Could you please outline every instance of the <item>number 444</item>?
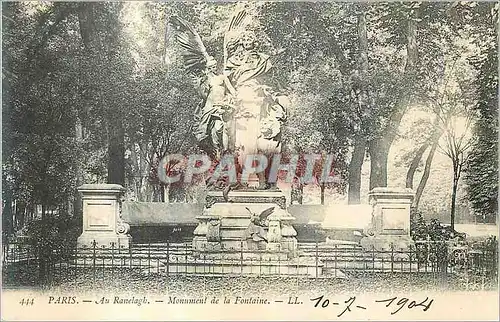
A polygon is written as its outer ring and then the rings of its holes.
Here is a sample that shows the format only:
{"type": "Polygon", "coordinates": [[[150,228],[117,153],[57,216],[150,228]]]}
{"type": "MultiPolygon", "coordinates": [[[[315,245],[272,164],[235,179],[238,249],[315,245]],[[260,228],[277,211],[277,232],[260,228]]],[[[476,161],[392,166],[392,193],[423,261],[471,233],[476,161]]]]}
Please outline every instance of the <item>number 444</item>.
{"type": "Polygon", "coordinates": [[[34,305],[34,298],[23,298],[19,303],[20,305],[24,305],[28,306],[30,305],[34,305]]]}

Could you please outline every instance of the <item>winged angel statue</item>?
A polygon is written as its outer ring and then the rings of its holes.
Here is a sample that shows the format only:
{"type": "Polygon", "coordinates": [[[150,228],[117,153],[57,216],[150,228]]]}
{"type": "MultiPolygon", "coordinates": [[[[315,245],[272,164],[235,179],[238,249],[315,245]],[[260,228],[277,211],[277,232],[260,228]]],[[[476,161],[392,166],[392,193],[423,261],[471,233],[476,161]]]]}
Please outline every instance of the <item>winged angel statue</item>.
{"type": "MultiPolygon", "coordinates": [[[[201,148],[214,160],[219,160],[224,153],[235,153],[240,167],[248,154],[262,153],[266,154],[279,153],[281,149],[281,130],[286,117],[287,98],[274,92],[270,86],[266,85],[265,79],[272,67],[277,55],[271,56],[258,51],[258,43],[254,32],[250,30],[248,20],[249,16],[244,9],[233,15],[224,37],[223,73],[217,73],[218,68],[216,60],[208,54],[200,36],[188,22],[176,16],[170,19],[176,31],[176,40],[182,49],[181,53],[185,67],[193,79],[202,100],[195,113],[195,135],[201,148]]],[[[260,185],[265,184],[265,178],[258,177],[260,185]]]]}
{"type": "Polygon", "coordinates": [[[274,211],[275,207],[271,207],[263,211],[259,214],[254,213],[246,206],[247,211],[251,214],[250,224],[245,231],[243,238],[247,243],[250,249],[265,249],[265,245],[268,241],[266,232],[264,228],[267,226],[267,222],[268,218],[274,211]]]}

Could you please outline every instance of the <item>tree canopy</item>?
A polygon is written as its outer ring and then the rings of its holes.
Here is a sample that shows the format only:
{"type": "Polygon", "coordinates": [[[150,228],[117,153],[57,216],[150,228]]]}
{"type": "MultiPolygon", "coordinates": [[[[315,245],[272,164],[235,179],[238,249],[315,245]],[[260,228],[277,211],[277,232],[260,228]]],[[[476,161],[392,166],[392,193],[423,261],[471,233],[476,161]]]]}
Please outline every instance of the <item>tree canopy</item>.
{"type": "Polygon", "coordinates": [[[263,49],[270,53],[283,50],[272,75],[273,84],[290,98],[291,105],[285,130],[284,153],[334,154],[334,171],[343,178],[342,184],[335,186],[339,192],[348,194],[350,203],[360,203],[361,176],[364,160],[370,159],[369,187],[387,186],[388,156],[394,141],[405,136],[415,139],[401,159],[408,169],[406,186],[424,189],[427,181],[423,161],[430,167],[443,133],[443,116],[452,109],[455,116],[470,112],[474,138],[465,171],[468,195],[473,210],[485,217],[496,218],[498,183],[497,179],[498,91],[496,26],[498,22],[498,7],[495,3],[471,2],[405,2],[401,3],[291,2],[212,3],[208,2],[142,3],[88,2],[6,2],[2,4],[3,26],[2,68],[3,92],[3,164],[4,208],[21,213],[38,205],[70,214],[78,207],[77,186],[84,182],[108,182],[125,184],[129,198],[144,201],[164,201],[195,192],[196,187],[181,185],[167,186],[158,181],[156,171],[160,159],[168,153],[200,153],[192,133],[194,111],[200,100],[185,72],[168,21],[173,14],[183,17],[198,31],[211,55],[221,62],[223,37],[230,17],[236,9],[246,5],[263,49]],[[400,127],[404,115],[418,106],[429,115],[426,121],[417,121],[409,128],[400,127]],[[443,82],[457,85],[462,91],[447,92],[443,82]],[[466,108],[457,109],[458,101],[466,108]]]}

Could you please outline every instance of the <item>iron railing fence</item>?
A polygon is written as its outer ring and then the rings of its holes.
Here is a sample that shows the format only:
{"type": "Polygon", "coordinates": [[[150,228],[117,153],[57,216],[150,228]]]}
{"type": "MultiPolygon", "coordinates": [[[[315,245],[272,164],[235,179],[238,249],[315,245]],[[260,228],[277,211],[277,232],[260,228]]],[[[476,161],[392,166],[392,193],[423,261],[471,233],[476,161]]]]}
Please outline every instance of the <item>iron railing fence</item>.
{"type": "Polygon", "coordinates": [[[147,276],[160,276],[166,279],[175,276],[278,276],[287,276],[295,278],[342,278],[350,276],[362,276],[366,277],[382,273],[402,273],[410,276],[425,275],[437,280],[444,280],[452,276],[469,281],[479,278],[483,283],[498,283],[498,245],[472,248],[466,245],[458,245],[450,242],[432,241],[417,241],[410,249],[398,249],[391,244],[384,250],[365,250],[353,244],[300,243],[298,252],[293,259],[286,251],[248,250],[244,242],[240,243],[239,247],[224,249],[205,249],[199,252],[193,251],[191,243],[153,243],[133,244],[130,248],[116,247],[114,243],[107,247],[94,242],[90,247],[63,247],[52,249],[29,242],[12,243],[4,245],[2,256],[2,269],[4,285],[22,285],[41,286],[62,285],[66,283],[95,283],[120,278],[150,278],[147,276]]]}

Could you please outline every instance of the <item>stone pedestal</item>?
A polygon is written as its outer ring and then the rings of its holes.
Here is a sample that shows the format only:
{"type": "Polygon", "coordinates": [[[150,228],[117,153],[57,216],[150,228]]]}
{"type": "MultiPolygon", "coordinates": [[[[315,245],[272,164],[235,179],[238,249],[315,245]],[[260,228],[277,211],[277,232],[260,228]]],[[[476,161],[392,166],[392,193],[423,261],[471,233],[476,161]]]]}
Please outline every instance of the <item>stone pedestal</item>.
{"type": "Polygon", "coordinates": [[[410,209],[414,196],[412,189],[388,188],[375,188],[369,192],[369,201],[372,206],[372,216],[370,225],[364,229],[364,233],[369,237],[364,237],[360,242],[363,247],[368,250],[374,249],[379,251],[392,249],[396,250],[407,249],[413,242],[410,236],[410,209]]]}
{"type": "Polygon", "coordinates": [[[83,231],[77,241],[78,247],[93,247],[94,240],[97,248],[107,247],[122,248],[126,249],[130,247],[131,237],[128,233],[130,226],[121,219],[121,198],[124,192],[124,188],[120,185],[114,184],[85,184],[77,189],[82,194],[83,204],[83,231]]]}
{"type": "Polygon", "coordinates": [[[269,226],[264,228],[267,233],[268,242],[253,248],[261,250],[286,253],[290,259],[297,254],[296,230],[291,225],[294,219],[286,210],[286,200],[284,194],[278,190],[263,190],[248,189],[232,191],[229,193],[227,202],[223,197],[222,191],[209,191],[206,200],[206,206],[201,216],[195,217],[200,221],[194,232],[193,249],[197,252],[233,250],[253,250],[244,238],[245,232],[250,223],[251,213],[259,214],[266,209],[274,207],[274,212],[267,218],[269,226]]]}

